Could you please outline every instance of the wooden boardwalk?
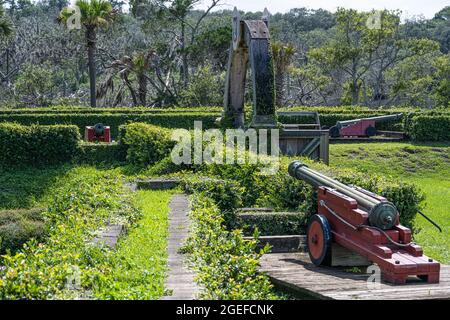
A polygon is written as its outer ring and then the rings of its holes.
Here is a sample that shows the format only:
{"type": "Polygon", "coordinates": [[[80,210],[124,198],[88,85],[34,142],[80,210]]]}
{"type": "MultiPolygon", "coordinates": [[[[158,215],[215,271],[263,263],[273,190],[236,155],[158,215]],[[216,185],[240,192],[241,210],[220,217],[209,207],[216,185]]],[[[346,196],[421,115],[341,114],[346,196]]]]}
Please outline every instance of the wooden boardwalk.
{"type": "Polygon", "coordinates": [[[439,284],[429,284],[421,282],[409,283],[405,285],[393,285],[382,282],[377,289],[369,289],[367,283],[367,279],[369,275],[346,272],[341,269],[315,266],[311,263],[307,254],[303,253],[275,253],[264,255],[261,260],[261,269],[267,273],[275,285],[282,289],[287,290],[296,295],[307,298],[326,299],[336,299],[349,300],[353,299],[370,300],[400,300],[433,299],[450,299],[450,266],[446,265],[441,265],[441,279],[439,284]]]}
{"type": "Polygon", "coordinates": [[[186,262],[186,256],[179,253],[179,249],[184,243],[188,235],[189,227],[189,219],[188,215],[189,211],[189,204],[187,196],[183,194],[175,194],[170,204],[169,225],[168,254],[168,276],[166,282],[166,289],[171,291],[172,295],[161,298],[164,300],[191,300],[195,299],[198,293],[198,288],[194,281],[194,275],[188,268],[186,262]]]}

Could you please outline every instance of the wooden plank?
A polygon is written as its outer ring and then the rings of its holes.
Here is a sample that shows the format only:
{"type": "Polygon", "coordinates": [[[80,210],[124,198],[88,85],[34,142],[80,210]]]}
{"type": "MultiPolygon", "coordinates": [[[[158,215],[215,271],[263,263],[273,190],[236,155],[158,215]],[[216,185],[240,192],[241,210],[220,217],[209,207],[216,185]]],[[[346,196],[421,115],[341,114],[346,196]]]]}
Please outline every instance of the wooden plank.
{"type": "Polygon", "coordinates": [[[168,274],[165,285],[166,289],[173,294],[169,296],[163,297],[162,300],[190,300],[195,299],[198,294],[199,290],[194,281],[194,273],[188,268],[185,255],[179,253],[179,249],[184,243],[188,235],[190,222],[188,214],[189,212],[189,202],[187,196],[183,194],[175,194],[170,203],[169,225],[168,254],[168,274]]]}
{"type": "Polygon", "coordinates": [[[330,299],[364,299],[368,300],[389,299],[450,299],[450,266],[441,264],[440,284],[430,284],[416,280],[415,282],[410,282],[405,285],[393,285],[382,281],[377,288],[369,288],[367,282],[369,274],[345,272],[345,268],[319,267],[312,264],[309,259],[307,254],[301,253],[279,253],[264,255],[261,261],[261,270],[266,272],[276,286],[282,289],[292,291],[301,296],[306,296],[311,298],[330,299]]]}

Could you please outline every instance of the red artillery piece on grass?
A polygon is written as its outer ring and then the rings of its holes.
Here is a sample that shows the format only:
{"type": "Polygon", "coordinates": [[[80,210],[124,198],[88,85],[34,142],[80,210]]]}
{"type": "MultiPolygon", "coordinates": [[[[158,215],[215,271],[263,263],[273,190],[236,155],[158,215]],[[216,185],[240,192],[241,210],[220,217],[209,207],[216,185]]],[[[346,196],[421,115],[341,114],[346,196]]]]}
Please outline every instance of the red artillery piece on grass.
{"type": "Polygon", "coordinates": [[[318,193],[318,211],[310,220],[307,233],[308,251],[312,262],[316,265],[331,265],[332,247],[333,242],[377,264],[385,281],[397,284],[404,284],[409,276],[415,276],[429,283],[439,283],[440,263],[424,255],[421,247],[411,242],[411,230],[399,224],[399,213],[395,205],[384,198],[358,187],[350,187],[309,168],[297,160],[289,165],[289,172],[291,176],[305,181],[316,188],[318,193]]]}
{"type": "Polygon", "coordinates": [[[393,120],[398,120],[402,118],[403,114],[397,114],[375,117],[367,118],[350,120],[342,121],[338,121],[335,126],[330,128],[330,136],[333,138],[348,136],[369,137],[377,135],[376,123],[381,122],[393,120]]]}
{"type": "Polygon", "coordinates": [[[86,126],[85,129],[85,141],[90,142],[105,142],[110,143],[111,141],[110,127],[108,126],[104,126],[103,124],[99,123],[94,126],[86,126]]]}

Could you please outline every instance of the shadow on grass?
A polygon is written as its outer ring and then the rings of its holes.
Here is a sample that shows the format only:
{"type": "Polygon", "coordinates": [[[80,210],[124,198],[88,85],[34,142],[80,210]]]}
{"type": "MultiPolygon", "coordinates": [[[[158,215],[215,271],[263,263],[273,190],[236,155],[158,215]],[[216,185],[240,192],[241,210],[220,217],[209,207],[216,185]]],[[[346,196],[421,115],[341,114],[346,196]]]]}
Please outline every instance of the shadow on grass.
{"type": "Polygon", "coordinates": [[[32,167],[10,168],[0,167],[0,209],[8,209],[31,208],[37,206],[42,205],[42,199],[48,192],[57,179],[75,166],[71,164],[56,165],[43,167],[32,167]]]}

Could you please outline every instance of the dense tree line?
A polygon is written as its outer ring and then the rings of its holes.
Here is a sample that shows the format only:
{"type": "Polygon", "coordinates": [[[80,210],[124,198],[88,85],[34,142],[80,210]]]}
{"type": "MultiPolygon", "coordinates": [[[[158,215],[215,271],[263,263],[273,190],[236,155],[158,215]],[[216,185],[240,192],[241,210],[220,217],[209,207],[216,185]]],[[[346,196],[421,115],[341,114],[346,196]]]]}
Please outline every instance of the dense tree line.
{"type": "MultiPolygon", "coordinates": [[[[65,104],[82,104],[101,107],[106,106],[188,106],[221,105],[231,32],[232,10],[220,10],[221,0],[205,0],[206,10],[194,10],[200,0],[131,0],[126,8],[122,0],[79,0],[75,3],[80,9],[80,30],[69,26],[74,22],[73,9],[67,9],[68,0],[0,0],[0,105],[13,107],[65,104]]],[[[304,105],[335,105],[346,104],[374,106],[406,105],[429,108],[450,106],[450,7],[445,7],[431,19],[412,19],[402,22],[398,11],[385,11],[359,12],[349,9],[339,9],[335,12],[297,8],[283,14],[278,13],[271,16],[270,27],[275,65],[277,106],[304,105]]],[[[263,12],[241,12],[245,19],[260,19],[263,12]]]]}

